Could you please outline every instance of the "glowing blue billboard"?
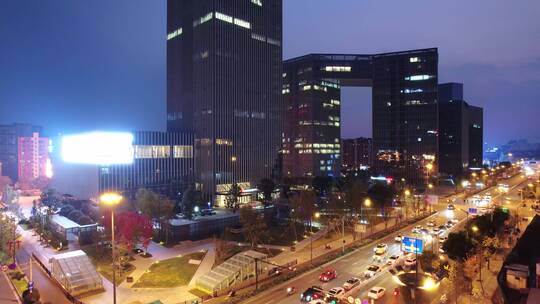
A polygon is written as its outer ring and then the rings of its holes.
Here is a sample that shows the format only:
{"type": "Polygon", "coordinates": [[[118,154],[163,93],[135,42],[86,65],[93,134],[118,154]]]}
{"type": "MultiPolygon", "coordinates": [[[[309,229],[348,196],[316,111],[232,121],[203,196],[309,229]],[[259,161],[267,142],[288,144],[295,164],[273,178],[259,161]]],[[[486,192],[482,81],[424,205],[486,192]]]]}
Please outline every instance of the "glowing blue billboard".
{"type": "Polygon", "coordinates": [[[414,238],[406,236],[402,238],[402,251],[413,253],[422,254],[423,250],[423,240],[419,238],[414,238]]]}
{"type": "Polygon", "coordinates": [[[129,164],[133,163],[134,156],[133,149],[133,134],[124,132],[91,132],[87,133],[63,136],[61,143],[61,152],[63,161],[69,163],[100,165],[125,164],[129,164]]]}

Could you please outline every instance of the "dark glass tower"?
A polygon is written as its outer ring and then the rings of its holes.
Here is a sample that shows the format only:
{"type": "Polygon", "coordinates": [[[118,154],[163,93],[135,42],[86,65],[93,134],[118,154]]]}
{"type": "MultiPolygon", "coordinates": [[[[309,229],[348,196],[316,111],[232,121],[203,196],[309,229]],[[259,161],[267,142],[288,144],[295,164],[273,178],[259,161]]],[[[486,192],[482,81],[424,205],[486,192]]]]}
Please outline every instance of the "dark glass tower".
{"type": "Polygon", "coordinates": [[[296,178],[308,178],[314,176],[336,176],[339,172],[341,162],[340,155],[340,103],[341,87],[346,86],[372,87],[373,119],[373,165],[378,173],[397,178],[405,178],[411,183],[417,184],[425,182],[430,174],[436,175],[438,156],[438,113],[437,94],[438,72],[438,53],[436,48],[372,55],[336,54],[312,54],[284,61],[284,82],[282,90],[286,106],[286,116],[283,152],[284,175],[296,178]]]}
{"type": "Polygon", "coordinates": [[[232,183],[239,183],[244,188],[252,186],[263,177],[270,177],[280,147],[281,133],[281,120],[282,30],[282,0],[248,0],[244,1],[230,0],[168,0],[167,45],[167,118],[169,131],[192,131],[195,135],[195,149],[196,171],[203,186],[203,192],[210,195],[226,191],[232,183]]]}

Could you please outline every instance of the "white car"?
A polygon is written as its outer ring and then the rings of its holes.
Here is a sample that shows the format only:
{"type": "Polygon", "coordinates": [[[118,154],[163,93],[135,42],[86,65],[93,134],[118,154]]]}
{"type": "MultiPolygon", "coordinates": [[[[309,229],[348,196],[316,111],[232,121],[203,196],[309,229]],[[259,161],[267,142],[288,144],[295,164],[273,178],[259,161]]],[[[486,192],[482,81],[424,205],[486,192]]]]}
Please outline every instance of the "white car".
{"type": "Polygon", "coordinates": [[[371,288],[368,293],[368,297],[375,300],[382,298],[385,294],[386,289],[382,287],[378,287],[376,286],[372,288],[371,288]]]}
{"type": "Polygon", "coordinates": [[[406,258],[404,264],[407,266],[412,266],[416,265],[416,257],[412,256],[410,256],[406,258]]]}
{"type": "Polygon", "coordinates": [[[393,239],[397,242],[401,242],[403,238],[403,235],[399,234],[393,239]]]}
{"type": "Polygon", "coordinates": [[[334,297],[339,299],[342,298],[345,293],[345,289],[340,287],[335,287],[331,289],[330,289],[328,293],[327,294],[328,297],[334,297]]]}
{"type": "Polygon", "coordinates": [[[364,276],[368,278],[372,277],[377,274],[377,273],[381,271],[381,267],[380,267],[376,265],[371,265],[365,270],[364,275],[364,276]]]}
{"type": "Polygon", "coordinates": [[[352,289],[358,286],[361,282],[360,278],[352,277],[343,284],[343,288],[347,291],[352,289]]]}
{"type": "Polygon", "coordinates": [[[441,243],[445,242],[448,238],[447,236],[439,236],[439,242],[441,243]]]}
{"type": "Polygon", "coordinates": [[[443,250],[443,246],[439,246],[439,252],[443,254],[446,253],[444,249],[443,250]]]}
{"type": "Polygon", "coordinates": [[[420,225],[415,226],[412,230],[412,233],[418,234],[423,227],[420,225]]]}
{"type": "Polygon", "coordinates": [[[387,244],[381,243],[379,244],[374,248],[374,252],[377,254],[382,254],[386,253],[386,252],[388,248],[387,244]]]}
{"type": "Polygon", "coordinates": [[[392,265],[397,264],[400,258],[400,256],[398,255],[393,255],[388,258],[387,265],[392,265]]]}

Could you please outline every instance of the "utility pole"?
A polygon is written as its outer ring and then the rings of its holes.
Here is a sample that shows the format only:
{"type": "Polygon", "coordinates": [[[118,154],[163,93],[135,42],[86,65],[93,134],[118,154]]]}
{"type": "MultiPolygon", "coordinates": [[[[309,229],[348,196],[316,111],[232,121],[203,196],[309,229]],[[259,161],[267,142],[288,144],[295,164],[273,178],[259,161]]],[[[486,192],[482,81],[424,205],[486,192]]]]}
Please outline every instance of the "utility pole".
{"type": "Polygon", "coordinates": [[[344,227],[344,219],[345,215],[343,215],[342,218],[342,252],[344,255],[345,251],[345,244],[344,227]]]}
{"type": "Polygon", "coordinates": [[[255,289],[258,290],[259,281],[258,280],[258,260],[259,260],[258,258],[254,258],[255,262],[255,273],[256,285],[255,289]]]}

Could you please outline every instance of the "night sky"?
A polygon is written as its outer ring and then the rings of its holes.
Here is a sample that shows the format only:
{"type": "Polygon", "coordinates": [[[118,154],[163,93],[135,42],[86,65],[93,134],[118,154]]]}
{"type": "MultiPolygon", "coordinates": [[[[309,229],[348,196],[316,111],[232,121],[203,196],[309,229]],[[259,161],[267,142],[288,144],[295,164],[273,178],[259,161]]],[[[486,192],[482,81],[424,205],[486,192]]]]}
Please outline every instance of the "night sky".
{"type": "MultiPolygon", "coordinates": [[[[166,0],[97,0],[89,1],[55,0],[38,1],[22,0],[0,0],[0,123],[27,122],[43,125],[49,134],[68,133],[93,129],[124,130],[165,130],[165,82],[166,0]]],[[[471,104],[485,107],[485,140],[491,144],[501,144],[511,139],[526,138],[533,142],[540,140],[540,0],[509,1],[505,0],[404,1],[356,0],[284,0],[284,58],[319,52],[350,53],[373,53],[421,48],[438,47],[440,58],[439,73],[441,82],[453,81],[465,83],[465,100],[471,104]]],[[[371,136],[370,89],[344,89],[343,96],[343,137],[371,136]]]]}

